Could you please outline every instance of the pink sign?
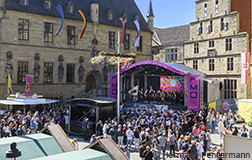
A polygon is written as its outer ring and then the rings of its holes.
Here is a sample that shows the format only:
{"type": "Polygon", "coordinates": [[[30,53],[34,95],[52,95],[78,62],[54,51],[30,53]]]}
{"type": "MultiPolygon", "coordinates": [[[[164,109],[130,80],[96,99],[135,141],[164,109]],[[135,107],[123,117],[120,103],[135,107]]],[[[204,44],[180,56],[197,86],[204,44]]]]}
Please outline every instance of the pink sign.
{"type": "Polygon", "coordinates": [[[164,90],[173,91],[184,91],[184,76],[160,76],[160,89],[164,90]]]}
{"type": "Polygon", "coordinates": [[[110,97],[116,99],[117,99],[117,74],[111,74],[110,77],[110,97]]]}
{"type": "Polygon", "coordinates": [[[191,110],[196,109],[197,111],[200,106],[200,76],[198,75],[188,75],[188,109],[191,110]]]}
{"type": "Polygon", "coordinates": [[[27,75],[26,78],[26,95],[30,95],[31,93],[31,87],[33,76],[31,75],[27,75]]]}

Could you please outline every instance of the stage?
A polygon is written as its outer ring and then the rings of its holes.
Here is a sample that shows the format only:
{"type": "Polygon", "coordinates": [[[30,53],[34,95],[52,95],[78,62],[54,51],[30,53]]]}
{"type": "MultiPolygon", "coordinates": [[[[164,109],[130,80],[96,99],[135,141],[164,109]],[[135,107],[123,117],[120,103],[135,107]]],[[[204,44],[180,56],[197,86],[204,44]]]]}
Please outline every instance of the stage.
{"type": "MultiPolygon", "coordinates": [[[[124,104],[127,107],[134,107],[135,104],[139,105],[156,106],[163,105],[173,109],[194,109],[205,108],[204,104],[207,104],[207,99],[202,96],[207,95],[206,90],[207,83],[212,83],[206,81],[205,75],[204,73],[189,67],[182,64],[178,64],[168,63],[156,61],[141,61],[136,63],[135,63],[124,69],[120,70],[120,102],[124,104]]],[[[117,74],[111,74],[110,77],[110,97],[116,99],[117,99],[117,74]]]]}

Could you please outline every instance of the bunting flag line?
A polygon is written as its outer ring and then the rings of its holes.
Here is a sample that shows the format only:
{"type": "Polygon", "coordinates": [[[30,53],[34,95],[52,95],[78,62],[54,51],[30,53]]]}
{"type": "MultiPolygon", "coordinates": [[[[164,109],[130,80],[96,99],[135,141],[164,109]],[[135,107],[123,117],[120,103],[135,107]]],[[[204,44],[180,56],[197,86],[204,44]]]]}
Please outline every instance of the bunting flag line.
{"type": "Polygon", "coordinates": [[[62,29],[64,21],[64,15],[61,5],[59,4],[56,8],[60,14],[62,18],[62,22],[60,27],[56,35],[55,36],[55,37],[58,36],[58,35],[62,29]]]}
{"type": "Polygon", "coordinates": [[[8,98],[10,94],[13,94],[12,85],[11,87],[12,80],[9,74],[8,77],[8,98]]]}
{"type": "Polygon", "coordinates": [[[140,25],[138,21],[139,20],[135,20],[134,22],[136,26],[138,34],[137,40],[136,41],[134,45],[134,46],[138,46],[139,48],[140,44],[140,38],[141,34],[140,25]]]}
{"type": "Polygon", "coordinates": [[[122,23],[123,24],[123,28],[120,38],[120,44],[124,43],[125,41],[126,27],[126,19],[123,17],[119,18],[119,19],[122,23]]]}
{"type": "Polygon", "coordinates": [[[83,36],[87,25],[86,17],[83,11],[84,10],[78,10],[78,11],[81,15],[83,19],[84,25],[83,29],[81,33],[78,37],[77,39],[82,39],[83,36]]]}

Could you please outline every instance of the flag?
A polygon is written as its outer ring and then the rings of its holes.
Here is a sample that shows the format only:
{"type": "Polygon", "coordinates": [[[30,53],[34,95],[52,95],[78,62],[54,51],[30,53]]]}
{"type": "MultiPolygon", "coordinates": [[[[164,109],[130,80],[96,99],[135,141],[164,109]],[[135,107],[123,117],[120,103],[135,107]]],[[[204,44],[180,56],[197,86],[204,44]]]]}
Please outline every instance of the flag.
{"type": "Polygon", "coordinates": [[[31,93],[31,87],[33,76],[31,75],[27,75],[26,78],[26,95],[30,95],[31,93]]]}
{"type": "Polygon", "coordinates": [[[64,15],[61,5],[59,4],[56,8],[60,14],[62,18],[62,22],[60,27],[56,35],[55,36],[55,37],[58,36],[58,35],[60,32],[63,26],[64,20],[64,15]]]}
{"type": "Polygon", "coordinates": [[[139,20],[135,20],[134,22],[136,26],[138,34],[137,40],[136,41],[134,45],[134,46],[138,46],[139,48],[140,44],[140,36],[141,34],[140,25],[138,21],[139,20]]]}
{"type": "Polygon", "coordinates": [[[84,14],[83,10],[78,10],[78,11],[81,15],[83,19],[84,23],[84,25],[83,29],[81,33],[78,37],[77,39],[82,39],[83,36],[87,25],[86,18],[85,14],[84,14]]]}
{"type": "Polygon", "coordinates": [[[246,84],[248,83],[249,69],[250,57],[250,53],[241,53],[241,82],[242,84],[246,84]]]}
{"type": "Polygon", "coordinates": [[[11,94],[13,94],[12,85],[11,87],[12,80],[9,74],[8,79],[8,96],[11,94]]]}
{"type": "Polygon", "coordinates": [[[120,17],[122,18],[119,18],[123,25],[123,29],[120,37],[120,44],[124,43],[125,41],[125,39],[126,35],[125,37],[126,31],[126,19],[124,17],[120,17]]]}

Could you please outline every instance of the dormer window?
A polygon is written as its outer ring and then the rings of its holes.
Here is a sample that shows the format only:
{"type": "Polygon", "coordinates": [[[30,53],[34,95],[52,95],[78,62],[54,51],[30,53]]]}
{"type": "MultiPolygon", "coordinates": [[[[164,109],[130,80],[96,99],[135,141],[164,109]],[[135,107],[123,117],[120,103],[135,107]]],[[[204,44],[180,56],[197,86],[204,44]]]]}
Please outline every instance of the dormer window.
{"type": "Polygon", "coordinates": [[[110,8],[108,11],[108,20],[113,20],[113,12],[110,8]]]}
{"type": "Polygon", "coordinates": [[[73,7],[75,6],[71,5],[68,5],[68,13],[71,13],[72,15],[73,11],[73,7]]]}
{"type": "Polygon", "coordinates": [[[215,12],[218,13],[219,13],[219,7],[218,0],[216,0],[215,5],[215,12]]]}
{"type": "Polygon", "coordinates": [[[29,6],[29,0],[20,0],[20,4],[24,6],[29,6]]]}
{"type": "Polygon", "coordinates": [[[205,4],[204,7],[204,16],[207,16],[207,4],[205,4]]]}
{"type": "Polygon", "coordinates": [[[45,5],[45,9],[50,9],[51,7],[51,0],[45,0],[45,4],[43,5],[45,5]]]}
{"type": "Polygon", "coordinates": [[[125,11],[123,15],[123,16],[127,22],[128,15],[125,11]]]}

